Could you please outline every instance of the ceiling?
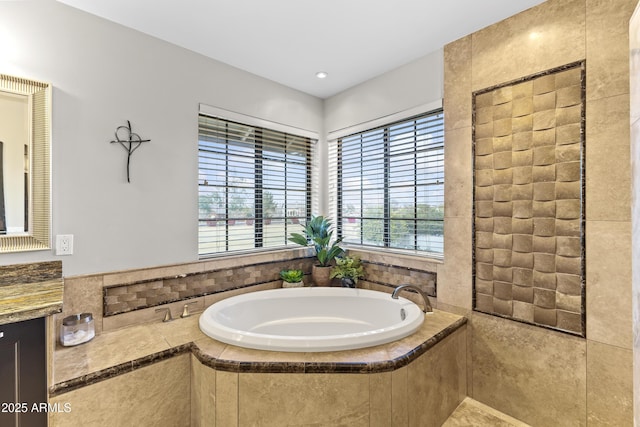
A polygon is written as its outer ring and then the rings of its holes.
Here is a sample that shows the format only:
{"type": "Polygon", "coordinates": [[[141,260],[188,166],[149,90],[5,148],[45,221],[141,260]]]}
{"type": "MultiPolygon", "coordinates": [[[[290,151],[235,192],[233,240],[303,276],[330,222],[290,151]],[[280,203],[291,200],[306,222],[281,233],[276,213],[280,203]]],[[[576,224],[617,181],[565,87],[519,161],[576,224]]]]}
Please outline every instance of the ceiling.
{"type": "Polygon", "coordinates": [[[320,98],[326,98],[441,48],[448,43],[545,1],[543,0],[248,0],[57,0],[63,3],[134,29],[225,63],[320,98]],[[327,71],[328,77],[321,80],[314,76],[319,71],[327,71]]]}

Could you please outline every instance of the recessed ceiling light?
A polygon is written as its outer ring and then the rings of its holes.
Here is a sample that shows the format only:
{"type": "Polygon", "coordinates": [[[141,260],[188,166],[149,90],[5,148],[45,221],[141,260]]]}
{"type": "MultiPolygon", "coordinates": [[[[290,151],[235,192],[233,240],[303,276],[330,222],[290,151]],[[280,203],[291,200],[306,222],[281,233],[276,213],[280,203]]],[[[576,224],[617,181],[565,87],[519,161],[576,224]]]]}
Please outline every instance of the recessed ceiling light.
{"type": "Polygon", "coordinates": [[[326,78],[328,75],[328,73],[323,71],[319,71],[321,72],[317,72],[316,75],[317,78],[322,79],[326,78]]]}

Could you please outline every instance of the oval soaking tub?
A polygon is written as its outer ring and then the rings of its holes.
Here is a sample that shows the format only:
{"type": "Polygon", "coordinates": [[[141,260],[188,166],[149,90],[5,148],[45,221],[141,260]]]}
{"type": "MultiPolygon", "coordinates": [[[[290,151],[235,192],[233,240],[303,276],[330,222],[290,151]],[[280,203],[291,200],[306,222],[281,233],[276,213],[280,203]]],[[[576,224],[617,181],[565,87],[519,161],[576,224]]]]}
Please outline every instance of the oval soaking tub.
{"type": "Polygon", "coordinates": [[[404,298],[392,299],[388,293],[362,289],[305,287],[257,291],[239,295],[214,303],[203,312],[199,320],[200,329],[207,335],[225,343],[248,348],[288,352],[318,352],[361,348],[387,343],[408,336],[417,330],[424,320],[424,314],[418,305],[404,298]]]}

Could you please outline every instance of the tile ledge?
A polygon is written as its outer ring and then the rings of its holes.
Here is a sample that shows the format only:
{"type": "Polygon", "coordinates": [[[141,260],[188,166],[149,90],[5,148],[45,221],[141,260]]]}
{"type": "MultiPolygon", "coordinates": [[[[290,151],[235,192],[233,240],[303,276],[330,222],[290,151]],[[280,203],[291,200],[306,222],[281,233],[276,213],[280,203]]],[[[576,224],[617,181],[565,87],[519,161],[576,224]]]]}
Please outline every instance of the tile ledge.
{"type": "MultiPolygon", "coordinates": [[[[219,371],[242,373],[354,373],[367,374],[393,371],[407,365],[463,326],[468,322],[466,317],[436,310],[441,316],[440,320],[447,323],[434,333],[424,331],[432,325],[426,322],[421,330],[400,340],[378,346],[362,349],[333,352],[329,360],[305,360],[311,353],[282,353],[252,350],[254,357],[236,357],[237,360],[222,356],[226,349],[245,349],[221,343],[209,337],[196,339],[133,360],[127,361],[96,371],[87,373],[52,385],[49,389],[50,397],[57,396],[76,389],[109,379],[187,352],[191,353],[204,365],[219,371]],[[365,359],[362,361],[347,362],[339,359],[350,351],[360,351],[353,357],[365,359]],[[256,360],[268,353],[273,353],[269,360],[256,360]],[[296,354],[297,360],[285,360],[296,354]],[[428,336],[421,338],[417,336],[426,332],[428,336]],[[213,350],[206,345],[213,342],[213,350]],[[372,355],[371,361],[365,356],[372,355]],[[278,360],[278,355],[282,355],[282,360],[278,360]],[[381,350],[386,356],[380,356],[381,350]]],[[[110,332],[110,334],[119,333],[126,337],[126,328],[110,332]]],[[[165,341],[169,341],[170,337],[164,336],[165,341]]]]}

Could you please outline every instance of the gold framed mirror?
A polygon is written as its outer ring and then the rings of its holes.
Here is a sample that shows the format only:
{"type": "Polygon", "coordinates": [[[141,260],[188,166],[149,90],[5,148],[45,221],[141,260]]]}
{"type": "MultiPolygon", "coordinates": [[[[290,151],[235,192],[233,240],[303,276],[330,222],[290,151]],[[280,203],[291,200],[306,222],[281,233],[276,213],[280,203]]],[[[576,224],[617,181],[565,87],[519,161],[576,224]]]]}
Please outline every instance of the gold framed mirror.
{"type": "Polygon", "coordinates": [[[2,142],[0,156],[0,200],[0,253],[50,249],[50,204],[51,92],[51,86],[46,83],[0,74],[0,101],[3,111],[18,111],[15,116],[7,113],[0,117],[0,141],[2,142]],[[5,131],[10,126],[18,130],[5,131]],[[3,152],[12,156],[8,158],[3,152]],[[10,175],[8,170],[14,170],[10,175]]]}

